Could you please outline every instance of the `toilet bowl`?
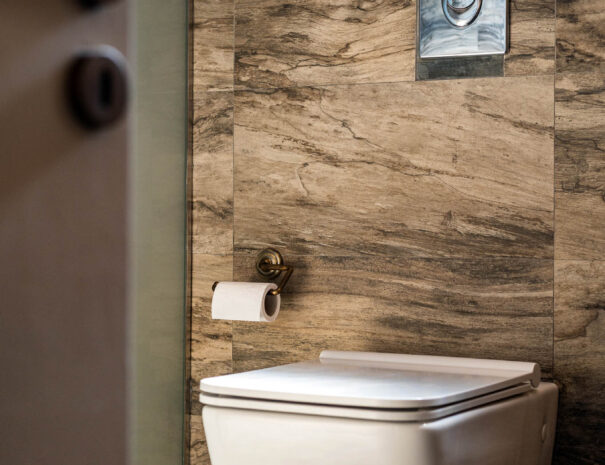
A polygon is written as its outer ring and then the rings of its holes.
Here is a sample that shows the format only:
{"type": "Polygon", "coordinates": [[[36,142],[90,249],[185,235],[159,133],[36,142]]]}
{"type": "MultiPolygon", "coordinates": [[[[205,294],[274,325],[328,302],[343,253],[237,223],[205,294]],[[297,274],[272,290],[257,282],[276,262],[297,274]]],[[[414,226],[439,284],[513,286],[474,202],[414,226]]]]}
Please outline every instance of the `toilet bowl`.
{"type": "Polygon", "coordinates": [[[324,351],[318,360],[291,364],[202,380],[200,400],[203,404],[203,422],[212,465],[223,465],[547,465],[551,463],[555,429],[558,390],[554,384],[540,381],[540,367],[533,363],[427,356],[357,352],[324,351]]]}

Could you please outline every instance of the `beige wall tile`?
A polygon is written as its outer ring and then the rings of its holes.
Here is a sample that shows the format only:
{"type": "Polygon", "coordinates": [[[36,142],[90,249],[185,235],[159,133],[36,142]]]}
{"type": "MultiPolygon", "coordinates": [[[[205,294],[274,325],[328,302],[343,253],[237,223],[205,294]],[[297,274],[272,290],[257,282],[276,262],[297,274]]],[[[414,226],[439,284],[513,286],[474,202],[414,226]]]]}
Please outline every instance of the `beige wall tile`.
{"type": "Polygon", "coordinates": [[[509,29],[510,43],[509,53],[505,54],[505,76],[522,75],[541,75],[546,74],[553,75],[555,67],[555,0],[513,0],[509,3],[510,13],[510,25],[509,29]]]}
{"type": "Polygon", "coordinates": [[[193,254],[192,273],[192,311],[190,332],[191,344],[190,369],[191,377],[189,381],[191,398],[190,435],[190,464],[195,465],[210,465],[201,418],[202,406],[199,401],[199,383],[202,378],[231,373],[232,369],[232,325],[231,321],[212,320],[211,316],[212,282],[222,280],[232,280],[233,272],[233,259],[231,255],[221,256],[193,254]]]}
{"type": "Polygon", "coordinates": [[[605,230],[604,226],[605,206],[605,76],[594,73],[561,73],[557,75],[555,99],[556,117],[556,147],[555,154],[556,190],[556,210],[555,241],[556,257],[560,259],[601,259],[605,254],[605,230]]]}
{"type": "Polygon", "coordinates": [[[557,72],[570,71],[582,71],[605,72],[605,10],[601,0],[557,0],[556,40],[557,54],[557,72]]]}
{"type": "Polygon", "coordinates": [[[556,153],[555,151],[556,189],[563,192],[581,193],[592,192],[596,194],[605,190],[605,74],[589,73],[576,74],[568,73],[559,73],[556,80],[555,97],[556,153]]]}
{"type": "Polygon", "coordinates": [[[414,0],[397,0],[352,2],[348,0],[236,0],[236,62],[235,79],[237,87],[258,88],[349,83],[404,81],[414,81],[416,8],[414,0]]]}
{"type": "Polygon", "coordinates": [[[563,465],[571,463],[594,464],[602,463],[605,456],[603,433],[605,429],[605,398],[602,393],[605,382],[605,285],[605,262],[573,261],[555,261],[555,376],[562,386],[560,402],[557,444],[557,450],[554,463],[563,465]]]}
{"type": "Polygon", "coordinates": [[[269,92],[237,91],[235,145],[236,250],[260,249],[268,245],[285,248],[288,253],[330,255],[388,255],[469,257],[490,256],[518,256],[547,258],[552,256],[553,127],[553,90],[551,77],[514,78],[404,83],[276,90],[269,92]]]}
{"type": "Polygon", "coordinates": [[[229,92],[204,93],[200,98],[194,101],[193,144],[193,191],[192,195],[193,221],[192,249],[194,253],[226,254],[232,252],[233,238],[233,94],[229,92]]]}
{"type": "MultiPolygon", "coordinates": [[[[321,350],[329,349],[428,354],[519,360],[533,360],[540,363],[547,374],[552,370],[552,262],[548,260],[518,259],[463,260],[441,259],[417,259],[366,257],[286,257],[286,261],[296,268],[282,298],[282,310],[273,324],[234,322],[233,347],[234,370],[240,371],[318,357],[321,350]]],[[[234,272],[236,280],[255,280],[254,256],[235,256],[234,272]]]]}
{"type": "Polygon", "coordinates": [[[200,98],[202,93],[207,90],[233,90],[234,52],[234,0],[193,0],[193,8],[194,12],[193,25],[193,82],[194,98],[200,98]]]}
{"type": "Polygon", "coordinates": [[[223,320],[212,320],[211,315],[212,285],[215,281],[225,281],[232,280],[233,272],[233,259],[231,255],[221,256],[193,254],[193,268],[192,272],[193,282],[193,294],[192,325],[191,329],[192,339],[191,357],[193,366],[192,375],[197,381],[206,376],[214,376],[218,373],[209,373],[204,366],[208,364],[214,365],[221,370],[225,368],[229,372],[231,356],[231,322],[223,320]]]}
{"type": "Polygon", "coordinates": [[[605,200],[602,196],[591,193],[577,193],[557,192],[555,197],[556,209],[556,222],[555,247],[557,259],[602,259],[605,255],[605,233],[604,222],[605,214],[605,200]]]}
{"type": "Polygon", "coordinates": [[[189,461],[190,465],[211,465],[202,421],[201,415],[191,415],[190,420],[190,430],[191,438],[189,454],[190,453],[189,461]]]}

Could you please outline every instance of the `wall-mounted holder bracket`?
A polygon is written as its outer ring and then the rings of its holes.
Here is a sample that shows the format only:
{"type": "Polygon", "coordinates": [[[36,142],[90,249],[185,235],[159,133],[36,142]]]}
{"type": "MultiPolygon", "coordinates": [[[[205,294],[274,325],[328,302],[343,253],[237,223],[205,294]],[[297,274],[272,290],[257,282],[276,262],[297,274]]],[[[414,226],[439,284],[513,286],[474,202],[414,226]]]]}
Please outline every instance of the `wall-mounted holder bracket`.
{"type": "Polygon", "coordinates": [[[293,267],[284,264],[282,255],[276,250],[271,248],[267,248],[260,252],[257,257],[256,264],[256,269],[259,274],[270,279],[275,279],[281,275],[283,275],[277,289],[271,290],[269,293],[273,295],[279,295],[285,286],[293,272],[293,267]]]}
{"type": "MultiPolygon", "coordinates": [[[[293,267],[285,264],[282,255],[276,250],[272,248],[267,248],[259,253],[256,260],[256,271],[262,276],[272,280],[275,279],[281,275],[282,277],[277,288],[269,291],[269,294],[274,295],[280,295],[293,272],[293,267]]],[[[215,282],[212,287],[213,292],[214,291],[219,282],[215,282]]]]}

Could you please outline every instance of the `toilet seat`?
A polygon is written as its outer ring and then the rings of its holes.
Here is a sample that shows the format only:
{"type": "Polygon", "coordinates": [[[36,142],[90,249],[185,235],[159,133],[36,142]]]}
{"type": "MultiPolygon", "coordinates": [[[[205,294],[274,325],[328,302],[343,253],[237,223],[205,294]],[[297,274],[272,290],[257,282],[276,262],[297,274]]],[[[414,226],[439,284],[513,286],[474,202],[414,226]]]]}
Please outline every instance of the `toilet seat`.
{"type": "Polygon", "coordinates": [[[427,421],[441,418],[527,392],[532,389],[528,383],[505,389],[488,395],[438,408],[428,409],[381,409],[350,407],[341,407],[326,405],[262,400],[224,396],[201,393],[200,400],[203,404],[219,407],[236,408],[248,410],[256,410],[333,417],[350,418],[379,421],[427,421]]]}
{"type": "Polygon", "coordinates": [[[202,380],[200,400],[205,405],[220,407],[383,421],[412,422],[434,420],[528,392],[540,384],[540,370],[537,364],[532,363],[445,357],[357,352],[323,351],[318,360],[291,364],[243,373],[221,376],[202,380]]]}

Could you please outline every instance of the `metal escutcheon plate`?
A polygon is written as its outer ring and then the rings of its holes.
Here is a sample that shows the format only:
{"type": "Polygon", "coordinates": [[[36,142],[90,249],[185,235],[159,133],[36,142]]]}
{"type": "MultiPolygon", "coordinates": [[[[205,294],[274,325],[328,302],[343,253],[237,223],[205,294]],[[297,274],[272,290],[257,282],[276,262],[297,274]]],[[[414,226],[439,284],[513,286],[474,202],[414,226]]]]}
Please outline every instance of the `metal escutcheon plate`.
{"type": "Polygon", "coordinates": [[[276,250],[271,248],[267,248],[260,252],[257,257],[256,262],[256,269],[259,274],[270,279],[275,278],[280,275],[281,271],[277,270],[267,270],[263,269],[261,265],[267,263],[275,265],[279,265],[283,264],[283,258],[281,254],[276,250]]]}

